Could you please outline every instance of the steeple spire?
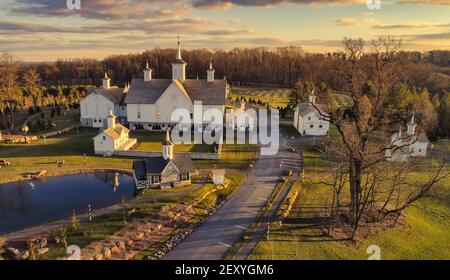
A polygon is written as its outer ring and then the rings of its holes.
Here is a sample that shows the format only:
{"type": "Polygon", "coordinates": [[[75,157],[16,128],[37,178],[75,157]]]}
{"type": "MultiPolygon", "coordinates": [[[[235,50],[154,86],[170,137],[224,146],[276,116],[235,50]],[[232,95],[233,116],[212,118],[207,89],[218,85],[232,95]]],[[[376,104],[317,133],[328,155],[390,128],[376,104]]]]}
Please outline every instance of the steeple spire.
{"type": "Polygon", "coordinates": [[[313,104],[314,106],[316,102],[316,100],[315,89],[313,89],[310,96],[309,97],[309,103],[313,104]]]}
{"type": "Polygon", "coordinates": [[[151,81],[152,79],[152,69],[150,69],[148,62],[147,60],[146,64],[146,68],[143,70],[144,76],[144,81],[147,82],[151,81]]]}
{"type": "Polygon", "coordinates": [[[210,62],[209,67],[209,69],[207,71],[207,82],[214,82],[215,77],[214,76],[215,70],[213,68],[212,62],[210,62]]]}
{"type": "Polygon", "coordinates": [[[415,112],[412,116],[410,121],[407,126],[407,134],[409,135],[413,135],[415,134],[415,130],[417,126],[417,124],[415,122],[415,112]]]}
{"type": "Polygon", "coordinates": [[[170,133],[168,129],[166,132],[166,138],[163,142],[162,144],[163,148],[163,158],[166,160],[172,160],[173,158],[173,149],[174,145],[172,141],[170,139],[170,133]]]}
{"type": "Polygon", "coordinates": [[[181,49],[180,36],[177,36],[177,41],[178,47],[176,59],[178,60],[182,60],[181,51],[181,49]]]}
{"type": "Polygon", "coordinates": [[[180,38],[178,35],[178,46],[176,58],[174,62],[172,64],[172,80],[177,80],[181,82],[183,84],[186,79],[186,67],[187,63],[182,59],[181,52],[181,47],[180,38]]]}
{"type": "Polygon", "coordinates": [[[102,81],[103,83],[103,88],[105,89],[109,89],[110,87],[110,78],[108,76],[106,71],[105,70],[105,75],[102,81]]]}

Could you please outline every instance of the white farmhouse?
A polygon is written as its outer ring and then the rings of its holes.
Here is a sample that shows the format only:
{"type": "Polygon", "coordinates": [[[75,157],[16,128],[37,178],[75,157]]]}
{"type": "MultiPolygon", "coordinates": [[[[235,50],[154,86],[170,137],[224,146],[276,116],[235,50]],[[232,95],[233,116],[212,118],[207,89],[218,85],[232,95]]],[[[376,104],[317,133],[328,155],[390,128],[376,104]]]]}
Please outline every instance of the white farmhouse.
{"type": "Polygon", "coordinates": [[[426,157],[429,143],[429,140],[425,133],[417,134],[416,131],[417,124],[415,122],[415,118],[413,114],[410,122],[407,125],[407,130],[404,134],[401,129],[396,133],[392,135],[390,145],[385,153],[386,160],[391,161],[407,161],[411,157],[426,157]]]}
{"type": "Polygon", "coordinates": [[[106,128],[106,119],[111,109],[118,118],[120,123],[126,124],[126,106],[124,103],[125,95],[129,88],[125,86],[125,89],[110,85],[110,79],[106,72],[103,81],[103,85],[101,88],[97,88],[90,92],[80,103],[81,119],[81,124],[87,127],[102,128],[106,128]]]}
{"type": "Polygon", "coordinates": [[[126,151],[133,147],[137,143],[136,139],[129,138],[129,132],[131,131],[121,124],[116,124],[116,116],[112,114],[112,110],[110,110],[110,114],[106,117],[107,128],[95,137],[93,138],[94,142],[94,148],[95,154],[106,155],[112,155],[116,151],[126,151]]]}
{"type": "Polygon", "coordinates": [[[298,131],[301,135],[316,136],[323,136],[327,134],[329,130],[330,124],[328,120],[324,117],[328,114],[322,110],[320,105],[316,104],[316,96],[313,90],[309,98],[309,102],[300,103],[294,110],[294,126],[298,131]]]}
{"type": "Polygon", "coordinates": [[[143,79],[133,79],[125,99],[127,106],[127,120],[131,130],[166,130],[170,129],[179,122],[171,120],[172,113],[177,109],[186,109],[190,114],[190,119],[194,120],[194,102],[201,102],[204,112],[209,109],[218,109],[223,115],[228,89],[228,83],[224,80],[215,80],[214,75],[215,71],[211,64],[207,72],[207,80],[186,79],[186,62],[182,60],[180,42],[178,42],[178,49],[176,58],[172,63],[172,79],[154,79],[152,76],[152,70],[148,66],[143,70],[144,74],[143,79]]]}

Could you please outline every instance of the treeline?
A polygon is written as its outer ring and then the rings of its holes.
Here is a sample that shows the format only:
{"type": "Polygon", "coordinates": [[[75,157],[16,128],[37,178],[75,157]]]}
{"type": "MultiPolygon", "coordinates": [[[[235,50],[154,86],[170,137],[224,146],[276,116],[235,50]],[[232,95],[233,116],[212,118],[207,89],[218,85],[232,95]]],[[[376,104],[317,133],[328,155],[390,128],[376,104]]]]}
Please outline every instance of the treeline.
{"type": "MultiPolygon", "coordinates": [[[[346,54],[337,52],[325,54],[307,53],[299,47],[286,47],[271,49],[262,47],[241,49],[237,48],[228,51],[220,50],[213,51],[205,49],[183,51],[183,59],[188,62],[187,73],[188,78],[205,78],[209,62],[212,61],[216,70],[216,78],[222,78],[226,76],[227,80],[247,83],[284,85],[292,87],[299,81],[311,81],[315,83],[323,82],[335,90],[345,90],[347,83],[338,72],[339,67],[346,54]]],[[[52,85],[65,84],[89,84],[89,82],[99,85],[106,69],[112,81],[121,86],[135,77],[142,77],[142,70],[148,60],[155,78],[171,78],[171,63],[175,56],[175,50],[155,48],[138,54],[116,55],[108,57],[101,61],[89,59],[59,60],[54,63],[44,63],[37,65],[37,70],[44,82],[52,85]]],[[[398,72],[399,78],[410,85],[421,88],[426,88],[432,93],[450,89],[450,51],[431,51],[426,53],[416,52],[403,52],[399,53],[401,63],[398,72]]]]}

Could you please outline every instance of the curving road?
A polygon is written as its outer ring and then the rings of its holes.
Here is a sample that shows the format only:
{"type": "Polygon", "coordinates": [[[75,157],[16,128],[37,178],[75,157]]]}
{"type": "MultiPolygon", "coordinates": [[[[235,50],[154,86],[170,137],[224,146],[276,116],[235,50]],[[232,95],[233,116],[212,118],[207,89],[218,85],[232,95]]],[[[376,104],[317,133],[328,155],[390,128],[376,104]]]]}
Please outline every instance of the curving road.
{"type": "Polygon", "coordinates": [[[218,260],[222,259],[227,250],[242,236],[246,228],[253,223],[257,215],[265,205],[282,173],[279,165],[292,168],[299,165],[301,160],[297,153],[288,152],[286,148],[287,145],[285,137],[280,137],[280,148],[277,154],[269,156],[261,156],[256,162],[253,169],[249,174],[245,182],[220,209],[188,237],[163,257],[163,260],[218,260]]]}

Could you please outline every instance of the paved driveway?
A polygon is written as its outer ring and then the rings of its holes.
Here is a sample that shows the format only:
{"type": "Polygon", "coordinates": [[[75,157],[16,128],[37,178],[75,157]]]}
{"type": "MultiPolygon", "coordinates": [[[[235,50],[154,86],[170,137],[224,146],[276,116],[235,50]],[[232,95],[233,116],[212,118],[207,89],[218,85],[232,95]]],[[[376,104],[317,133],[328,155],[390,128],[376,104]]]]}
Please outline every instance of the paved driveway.
{"type": "Polygon", "coordinates": [[[299,154],[288,152],[286,148],[287,144],[286,139],[280,136],[280,148],[278,154],[269,156],[261,156],[256,162],[253,169],[249,174],[245,182],[219,210],[187,238],[166,255],[162,260],[220,260],[226,252],[243,234],[246,228],[252,224],[259,212],[264,207],[284,169],[287,168],[282,166],[299,166],[299,154]],[[282,167],[280,170],[280,163],[282,167]]]}

